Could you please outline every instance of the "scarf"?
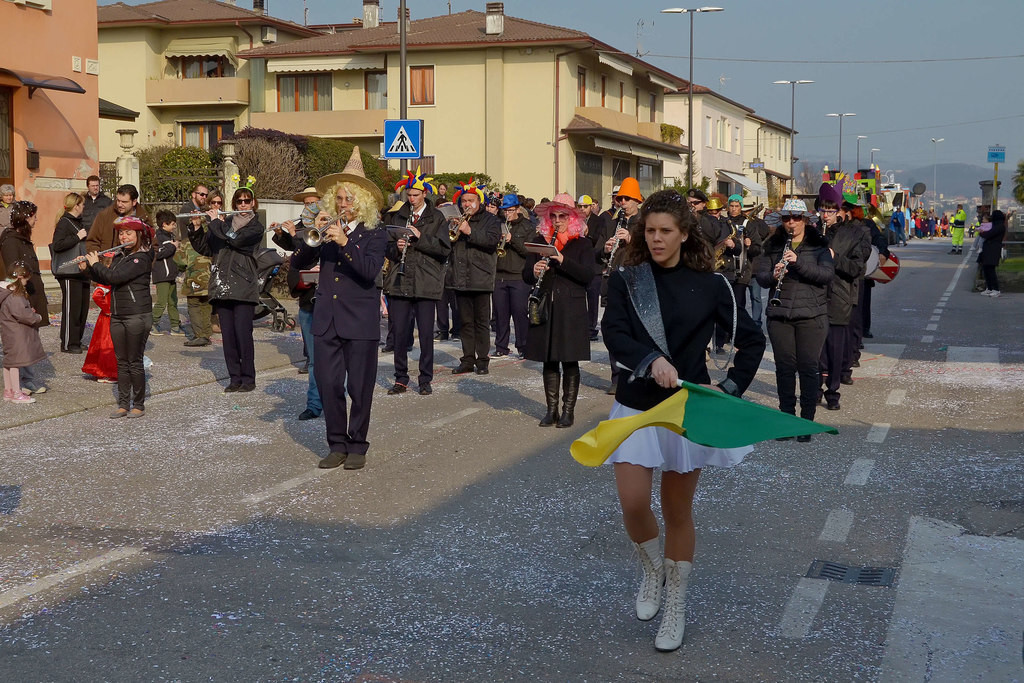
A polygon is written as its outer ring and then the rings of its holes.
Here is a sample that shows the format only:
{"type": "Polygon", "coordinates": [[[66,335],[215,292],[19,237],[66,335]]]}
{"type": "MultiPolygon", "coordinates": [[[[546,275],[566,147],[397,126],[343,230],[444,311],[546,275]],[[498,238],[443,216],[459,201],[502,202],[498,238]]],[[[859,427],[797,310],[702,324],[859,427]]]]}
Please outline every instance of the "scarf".
{"type": "Polygon", "coordinates": [[[253,216],[252,212],[236,213],[232,216],[231,225],[231,231],[237,233],[251,221],[253,216]]]}
{"type": "Polygon", "coordinates": [[[574,238],[569,233],[568,229],[562,232],[556,232],[554,235],[554,243],[559,252],[563,251],[569,240],[574,238]]]}

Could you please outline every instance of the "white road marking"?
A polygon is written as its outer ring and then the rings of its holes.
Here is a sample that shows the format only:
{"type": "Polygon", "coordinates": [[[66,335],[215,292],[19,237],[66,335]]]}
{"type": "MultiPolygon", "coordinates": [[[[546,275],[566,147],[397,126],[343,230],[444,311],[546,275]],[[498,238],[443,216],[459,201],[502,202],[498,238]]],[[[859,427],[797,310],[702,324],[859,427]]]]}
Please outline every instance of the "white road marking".
{"type": "Polygon", "coordinates": [[[824,542],[845,542],[853,523],[854,516],[852,511],[844,509],[835,509],[830,512],[818,540],[824,542]]]}
{"type": "Polygon", "coordinates": [[[314,469],[314,470],[280,483],[265,490],[242,498],[242,503],[251,504],[259,503],[303,485],[330,471],[326,469],[314,469]]]}
{"type": "Polygon", "coordinates": [[[933,331],[937,330],[938,325],[933,323],[934,324],[931,324],[927,325],[925,329],[928,331],[933,331]]]}
{"type": "Polygon", "coordinates": [[[921,341],[923,343],[933,343],[934,341],[934,335],[923,335],[921,341]]]}
{"type": "Polygon", "coordinates": [[[880,669],[877,681],[1004,681],[1021,680],[1021,634],[1024,629],[1024,612],[1021,608],[1021,596],[1024,591],[1024,541],[1012,538],[968,535],[962,527],[932,519],[912,517],[910,523],[880,669]]]}
{"type": "Polygon", "coordinates": [[[424,425],[424,428],[430,429],[443,426],[475,413],[481,410],[480,406],[479,407],[468,408],[435,421],[424,425]]]}
{"type": "Polygon", "coordinates": [[[947,362],[960,363],[985,363],[998,365],[999,361],[999,351],[998,347],[966,347],[950,346],[947,350],[947,362]]]}
{"type": "Polygon", "coordinates": [[[936,305],[937,306],[937,310],[941,310],[943,308],[947,305],[948,301],[944,300],[940,300],[936,305]]]}
{"type": "Polygon", "coordinates": [[[817,579],[805,578],[800,579],[792,595],[787,603],[780,621],[779,630],[782,636],[788,638],[805,638],[809,634],[810,628],[822,604],[828,589],[828,581],[817,579]]]}
{"type": "Polygon", "coordinates": [[[943,309],[941,308],[937,308],[933,310],[933,315],[940,315],[943,313],[943,309]]]}
{"type": "Polygon", "coordinates": [[[870,475],[875,461],[873,459],[859,458],[854,461],[844,482],[845,485],[855,485],[862,486],[866,484],[870,475]]]}
{"type": "Polygon", "coordinates": [[[906,398],[907,391],[903,389],[895,389],[890,391],[886,401],[886,405],[902,405],[906,398]]]}
{"type": "Polygon", "coordinates": [[[889,423],[880,423],[871,425],[865,440],[870,443],[875,443],[879,444],[883,443],[891,426],[889,423]]]}
{"type": "Polygon", "coordinates": [[[866,344],[861,356],[861,367],[856,369],[856,377],[873,377],[889,375],[894,371],[895,367],[906,347],[904,344],[866,344]]]}
{"type": "Polygon", "coordinates": [[[98,569],[108,564],[114,563],[142,553],[142,548],[129,546],[115,549],[94,558],[74,564],[61,571],[45,576],[21,586],[17,586],[0,593],[0,609],[8,607],[24,599],[51,588],[82,574],[98,569]]]}
{"type": "Polygon", "coordinates": [[[930,322],[937,322],[941,320],[941,316],[939,315],[932,315],[934,316],[930,317],[930,322]]]}

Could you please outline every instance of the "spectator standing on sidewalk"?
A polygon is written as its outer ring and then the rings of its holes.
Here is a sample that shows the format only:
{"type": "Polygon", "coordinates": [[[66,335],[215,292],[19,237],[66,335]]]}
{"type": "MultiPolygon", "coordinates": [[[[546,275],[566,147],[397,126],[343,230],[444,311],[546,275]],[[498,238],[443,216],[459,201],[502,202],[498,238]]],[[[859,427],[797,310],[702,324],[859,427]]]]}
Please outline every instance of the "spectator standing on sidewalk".
{"type": "Polygon", "coordinates": [[[100,179],[97,175],[92,175],[87,178],[87,193],[84,198],[82,216],[82,225],[86,232],[90,230],[97,215],[104,209],[110,206],[113,202],[111,198],[101,191],[100,186],[100,179]]]}
{"type": "Polygon", "coordinates": [[[981,294],[985,296],[996,298],[1001,296],[1000,286],[997,278],[996,269],[1001,259],[1002,245],[1006,230],[1006,222],[1005,215],[1002,211],[996,210],[991,213],[990,222],[982,224],[979,233],[982,240],[982,246],[977,261],[981,266],[986,288],[981,294]]]}
{"type": "Polygon", "coordinates": [[[159,334],[159,324],[166,307],[170,328],[170,335],[185,336],[180,324],[176,283],[178,268],[174,258],[180,244],[175,237],[177,222],[175,215],[163,209],[157,213],[156,218],[158,225],[156,232],[156,239],[152,280],[155,286],[157,297],[152,310],[153,319],[151,334],[159,334]]]}
{"type": "Polygon", "coordinates": [[[3,363],[4,401],[16,404],[32,404],[36,400],[23,392],[20,385],[20,376],[19,369],[28,367],[45,359],[46,355],[40,340],[38,330],[39,313],[32,309],[26,288],[30,280],[31,274],[23,265],[16,265],[10,270],[11,281],[0,289],[0,337],[4,350],[3,363]]]}

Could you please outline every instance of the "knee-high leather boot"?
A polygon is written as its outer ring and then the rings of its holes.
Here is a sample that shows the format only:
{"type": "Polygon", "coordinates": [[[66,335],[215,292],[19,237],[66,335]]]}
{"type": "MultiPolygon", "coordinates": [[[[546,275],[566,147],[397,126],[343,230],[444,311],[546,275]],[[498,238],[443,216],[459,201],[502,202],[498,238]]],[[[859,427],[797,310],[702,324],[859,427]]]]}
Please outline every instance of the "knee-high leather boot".
{"type": "Polygon", "coordinates": [[[581,378],[579,368],[577,367],[573,369],[568,368],[564,369],[563,382],[563,400],[562,413],[557,423],[556,427],[561,428],[571,427],[574,422],[574,409],[577,399],[581,378]]]}
{"type": "Polygon", "coordinates": [[[552,426],[559,418],[557,410],[558,406],[558,394],[560,377],[558,371],[543,371],[543,380],[547,411],[545,415],[539,423],[539,426],[544,427],[552,426]]]}

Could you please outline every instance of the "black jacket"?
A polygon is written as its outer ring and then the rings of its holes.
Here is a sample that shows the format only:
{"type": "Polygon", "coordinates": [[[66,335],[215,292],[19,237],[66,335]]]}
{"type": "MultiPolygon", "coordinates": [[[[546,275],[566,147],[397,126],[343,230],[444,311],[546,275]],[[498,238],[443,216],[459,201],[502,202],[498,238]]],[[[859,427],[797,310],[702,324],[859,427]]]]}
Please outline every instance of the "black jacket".
{"type": "MultiPolygon", "coordinates": [[[[85,238],[79,237],[79,231],[83,229],[83,223],[81,218],[65,212],[55,227],[52,245],[52,269],[72,259],[85,254],[85,238]]],[[[77,270],[73,274],[56,276],[61,279],[88,280],[88,276],[85,271],[77,270]]]]}
{"type": "Polygon", "coordinates": [[[99,212],[113,204],[113,200],[101,191],[94,200],[87,192],[84,196],[84,206],[81,218],[82,226],[88,231],[91,227],[96,216],[99,212]]]}
{"type": "Polygon", "coordinates": [[[977,233],[983,238],[982,247],[976,262],[983,266],[998,266],[1000,262],[1001,258],[1002,243],[1006,232],[1005,220],[992,223],[992,228],[987,231],[977,233]]]}
{"type": "Polygon", "coordinates": [[[835,275],[828,287],[828,312],[830,325],[849,325],[853,308],[857,305],[860,281],[864,277],[867,259],[870,253],[870,243],[865,233],[853,222],[839,221],[826,230],[826,237],[833,254],[833,260],[835,275]]]}
{"type": "MultiPolygon", "coordinates": [[[[415,226],[421,233],[419,239],[412,239],[406,248],[404,268],[400,266],[403,254],[397,247],[397,237],[390,237],[386,249],[386,257],[390,261],[384,282],[384,292],[389,296],[434,300],[441,300],[444,288],[445,264],[452,251],[452,243],[449,237],[448,224],[442,213],[434,208],[428,200],[415,226]]],[[[387,213],[384,222],[385,226],[407,227],[413,209],[408,202],[396,211],[387,213]]]]}
{"type": "Polygon", "coordinates": [[[497,260],[497,279],[501,281],[521,281],[523,277],[523,268],[528,256],[525,246],[526,242],[533,240],[538,234],[535,227],[528,218],[521,216],[509,224],[510,235],[505,248],[505,255],[497,260]]]}
{"type": "Polygon", "coordinates": [[[452,245],[452,250],[445,279],[445,286],[455,291],[468,292],[493,292],[496,273],[496,249],[500,239],[501,229],[499,219],[481,207],[477,213],[470,217],[469,222],[471,231],[469,235],[461,235],[452,245]]]}
{"type": "Polygon", "coordinates": [[[48,306],[43,282],[41,276],[39,263],[34,246],[30,240],[13,228],[9,228],[0,235],[0,259],[8,271],[4,276],[9,276],[11,269],[15,264],[22,263],[30,274],[30,279],[27,287],[29,294],[29,300],[34,310],[42,316],[36,327],[49,326],[48,306]]]}
{"type": "Polygon", "coordinates": [[[105,266],[102,260],[88,268],[93,281],[112,286],[111,317],[122,317],[142,313],[151,313],[153,307],[150,289],[150,282],[153,259],[153,254],[149,249],[128,254],[120,253],[114,256],[109,267],[105,266]]]}
{"type": "MultiPolygon", "coordinates": [[[[734,301],[727,282],[717,274],[693,271],[681,264],[672,269],[664,269],[652,264],[660,311],[668,345],[669,360],[678,372],[680,379],[699,384],[711,383],[704,354],[716,324],[732,331],[734,301]]],[[[615,271],[609,279],[609,303],[602,320],[602,333],[608,350],[620,364],[637,371],[661,354],[633,307],[622,272],[615,271]]],[[[730,392],[737,396],[747,389],[756,374],[766,344],[764,336],[744,308],[736,309],[735,362],[726,375],[736,387],[730,392]]],[[[632,371],[619,372],[616,400],[625,406],[638,410],[648,410],[678,390],[660,388],[649,376],[632,379],[632,371]]]]}
{"type": "Polygon", "coordinates": [[[175,282],[178,272],[178,268],[173,259],[177,249],[173,243],[177,236],[173,233],[169,233],[160,227],[156,231],[156,240],[152,280],[154,284],[165,282],[175,282]]]}
{"type": "Polygon", "coordinates": [[[770,230],[764,222],[757,218],[749,218],[742,216],[727,218],[737,229],[737,240],[748,238],[752,244],[742,247],[742,251],[737,256],[742,267],[738,270],[734,269],[736,273],[735,280],[738,284],[745,285],[749,284],[753,276],[753,262],[762,252],[763,244],[770,234],[770,230]]]}
{"type": "MultiPolygon", "coordinates": [[[[833,260],[829,252],[827,239],[814,227],[806,226],[804,238],[796,250],[797,261],[790,264],[777,295],[782,303],[778,305],[768,305],[766,315],[767,319],[786,320],[810,319],[827,314],[827,286],[834,276],[833,260]]],[[[756,259],[755,270],[758,282],[764,287],[772,289],[777,285],[773,276],[774,266],[780,261],[788,237],[786,231],[780,226],[765,243],[763,254],[756,259]]]]}
{"type": "MultiPolygon", "coordinates": [[[[548,319],[544,324],[530,327],[524,354],[528,360],[570,362],[590,359],[589,323],[586,294],[586,288],[594,276],[596,265],[592,258],[592,246],[585,237],[577,237],[568,241],[562,251],[563,263],[559,264],[553,259],[549,261],[550,268],[545,274],[541,283],[541,293],[547,293],[550,305],[548,319]]],[[[533,269],[539,258],[536,254],[530,254],[525,260],[522,276],[524,281],[532,286],[537,282],[533,269]]],[[[538,233],[530,242],[543,244],[547,241],[538,233]]]]}
{"type": "Polygon", "coordinates": [[[231,224],[218,219],[210,222],[206,229],[194,227],[189,223],[188,236],[194,249],[200,254],[212,258],[208,292],[210,301],[224,300],[258,304],[260,287],[254,253],[264,239],[265,229],[255,214],[247,224],[230,236],[231,224]]]}

